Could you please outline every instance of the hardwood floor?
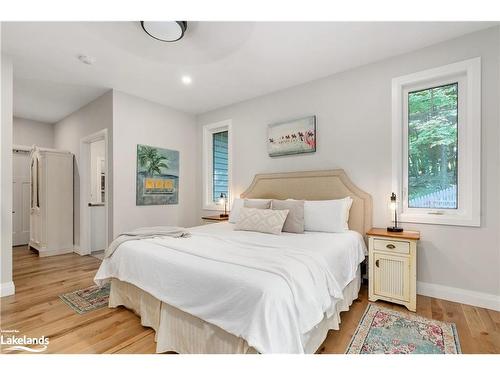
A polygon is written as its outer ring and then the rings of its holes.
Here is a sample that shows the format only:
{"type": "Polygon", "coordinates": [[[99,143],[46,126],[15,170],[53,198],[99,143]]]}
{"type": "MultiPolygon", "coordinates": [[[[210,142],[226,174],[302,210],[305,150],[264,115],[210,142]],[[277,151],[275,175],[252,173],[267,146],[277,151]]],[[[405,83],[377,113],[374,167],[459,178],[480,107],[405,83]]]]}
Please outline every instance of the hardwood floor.
{"type": "MultiPolygon", "coordinates": [[[[124,308],[109,309],[105,308],[82,315],[77,314],[60,300],[59,295],[92,285],[100,260],[93,257],[70,254],[44,258],[40,258],[26,247],[16,247],[13,251],[13,267],[16,295],[1,298],[1,330],[18,329],[17,335],[26,335],[32,337],[47,336],[50,340],[47,353],[155,353],[154,330],[140,326],[140,319],[132,312],[124,308]]],[[[417,302],[417,313],[428,318],[456,323],[463,353],[500,353],[500,312],[418,295],[417,302]]],[[[349,342],[368,303],[366,287],[362,287],[359,298],[354,302],[349,311],[341,314],[342,322],[340,331],[330,331],[323,345],[322,353],[343,353],[349,342]]],[[[404,311],[404,307],[381,302],[383,306],[404,311]]]]}

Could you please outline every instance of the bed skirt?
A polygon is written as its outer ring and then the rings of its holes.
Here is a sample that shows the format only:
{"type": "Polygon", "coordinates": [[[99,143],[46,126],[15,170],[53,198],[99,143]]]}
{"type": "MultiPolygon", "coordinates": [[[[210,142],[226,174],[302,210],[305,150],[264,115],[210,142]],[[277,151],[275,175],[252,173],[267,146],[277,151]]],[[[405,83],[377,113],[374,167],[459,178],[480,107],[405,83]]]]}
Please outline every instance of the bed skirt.
{"type": "MultiPolygon", "coordinates": [[[[157,299],[152,295],[129,283],[112,278],[109,302],[109,307],[123,306],[132,310],[141,317],[141,325],[155,329],[156,353],[162,353],[171,351],[183,354],[253,354],[258,353],[253,347],[249,346],[245,339],[231,334],[217,326],[213,325],[157,299]]],[[[340,313],[349,310],[349,307],[358,296],[361,283],[360,270],[358,267],[355,279],[349,283],[343,291],[344,299],[336,303],[334,314],[330,318],[326,318],[304,336],[305,352],[309,354],[315,353],[320,348],[330,329],[338,330],[340,323],[340,313]]]]}

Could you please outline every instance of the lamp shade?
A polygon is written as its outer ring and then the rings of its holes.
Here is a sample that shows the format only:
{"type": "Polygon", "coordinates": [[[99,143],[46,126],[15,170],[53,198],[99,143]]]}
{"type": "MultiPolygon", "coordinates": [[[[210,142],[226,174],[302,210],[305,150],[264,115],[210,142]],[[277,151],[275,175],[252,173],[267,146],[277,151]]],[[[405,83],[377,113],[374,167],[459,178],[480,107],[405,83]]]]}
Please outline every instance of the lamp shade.
{"type": "Polygon", "coordinates": [[[398,214],[397,209],[397,199],[396,195],[393,191],[390,197],[390,199],[389,208],[393,211],[394,215],[394,225],[391,227],[387,227],[388,232],[402,232],[403,228],[398,227],[398,223],[397,214],[398,214]]]}
{"type": "Polygon", "coordinates": [[[393,192],[391,195],[390,199],[389,208],[394,211],[397,209],[397,198],[395,193],[393,192]]]}
{"type": "Polygon", "coordinates": [[[221,192],[219,199],[219,204],[224,205],[224,213],[219,215],[221,216],[219,217],[228,217],[227,210],[227,197],[225,193],[221,192]]]}

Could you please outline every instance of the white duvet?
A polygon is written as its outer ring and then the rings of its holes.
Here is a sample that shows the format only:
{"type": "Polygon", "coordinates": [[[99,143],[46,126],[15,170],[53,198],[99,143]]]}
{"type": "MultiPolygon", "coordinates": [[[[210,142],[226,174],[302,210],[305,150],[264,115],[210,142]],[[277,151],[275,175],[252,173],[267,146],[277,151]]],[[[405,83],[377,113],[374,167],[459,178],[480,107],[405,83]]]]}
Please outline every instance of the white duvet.
{"type": "Polygon", "coordinates": [[[363,261],[367,249],[361,236],[358,232],[334,233],[307,232],[303,234],[284,233],[277,235],[233,230],[234,224],[220,223],[188,229],[192,236],[188,238],[172,238],[166,237],[125,242],[121,245],[110,258],[104,259],[95,277],[95,282],[100,286],[112,277],[135,285],[162,301],[200,318],[244,339],[261,353],[304,353],[304,336],[326,316],[331,316],[337,301],[342,298],[342,290],[354,279],[359,263],[363,261]]]}

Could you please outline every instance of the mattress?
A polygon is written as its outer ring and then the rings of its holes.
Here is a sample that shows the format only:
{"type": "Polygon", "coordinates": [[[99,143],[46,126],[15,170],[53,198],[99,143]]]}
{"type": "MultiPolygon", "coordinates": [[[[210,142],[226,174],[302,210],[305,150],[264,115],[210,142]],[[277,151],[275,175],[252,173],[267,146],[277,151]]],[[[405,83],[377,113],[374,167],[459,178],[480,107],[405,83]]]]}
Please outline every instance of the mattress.
{"type": "Polygon", "coordinates": [[[95,278],[98,284],[114,279],[133,285],[166,305],[195,317],[247,342],[249,346],[262,353],[306,353],[307,334],[323,321],[328,320],[337,314],[339,303],[343,301],[345,288],[355,279],[359,264],[365,258],[366,248],[360,233],[351,231],[344,233],[329,233],[307,232],[303,234],[284,233],[280,235],[235,231],[232,224],[221,223],[188,229],[192,236],[186,239],[160,238],[127,242],[121,245],[110,258],[104,260],[95,278]]]}

